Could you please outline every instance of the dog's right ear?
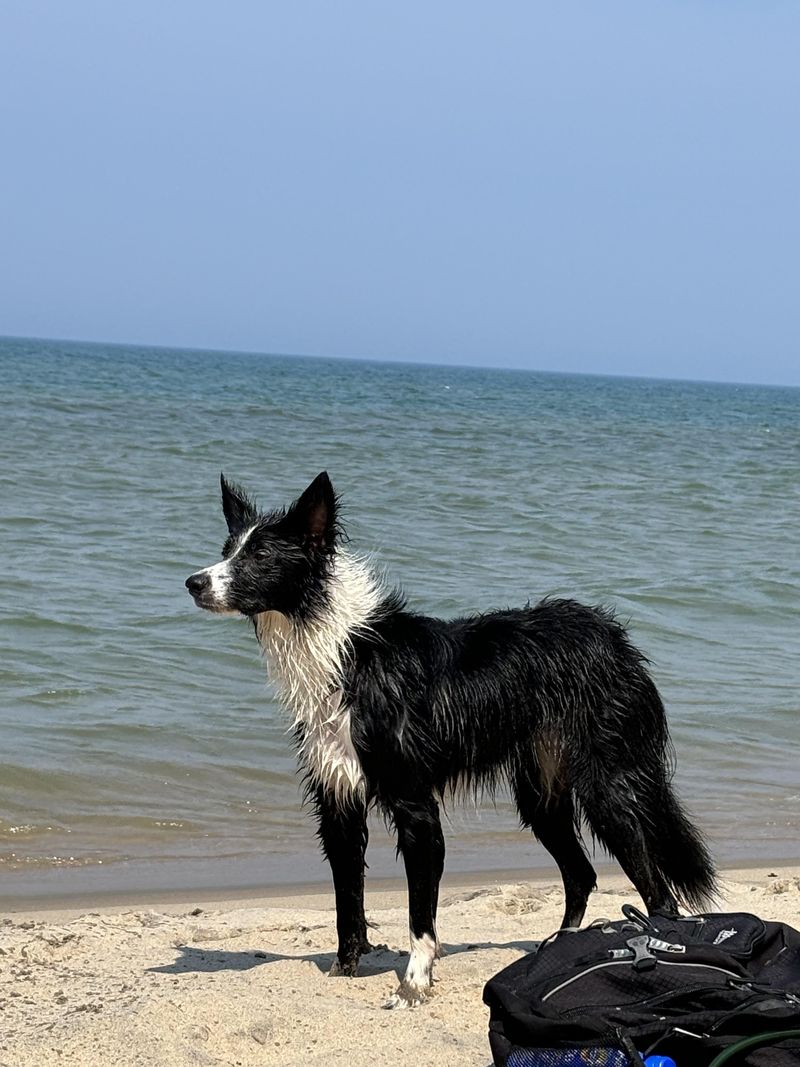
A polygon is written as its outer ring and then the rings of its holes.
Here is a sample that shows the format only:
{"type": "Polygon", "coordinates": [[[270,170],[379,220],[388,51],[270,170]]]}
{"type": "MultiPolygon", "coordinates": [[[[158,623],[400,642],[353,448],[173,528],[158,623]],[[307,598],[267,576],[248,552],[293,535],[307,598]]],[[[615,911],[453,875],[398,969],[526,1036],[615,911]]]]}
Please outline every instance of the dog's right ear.
{"type": "Polygon", "coordinates": [[[256,513],[255,507],[244,492],[236,485],[227,481],[223,473],[221,473],[220,480],[222,499],[222,505],[229,532],[233,536],[237,536],[254,520],[256,513]]]}
{"type": "Polygon", "coordinates": [[[289,509],[283,523],[291,532],[314,550],[326,550],[332,547],[339,532],[337,522],[338,499],[327,473],[323,471],[314,480],[289,509]]]}

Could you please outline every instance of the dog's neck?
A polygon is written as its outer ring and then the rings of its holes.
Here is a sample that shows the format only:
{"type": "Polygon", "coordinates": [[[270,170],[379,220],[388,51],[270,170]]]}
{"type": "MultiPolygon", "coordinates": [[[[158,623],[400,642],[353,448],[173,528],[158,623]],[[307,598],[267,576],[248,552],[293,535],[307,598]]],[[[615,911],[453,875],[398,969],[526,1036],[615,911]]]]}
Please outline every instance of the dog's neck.
{"type": "Polygon", "coordinates": [[[326,604],[318,614],[307,620],[293,619],[272,610],[254,617],[256,633],[267,662],[270,679],[276,684],[279,697],[292,716],[293,724],[299,728],[300,754],[315,783],[331,791],[339,801],[363,789],[363,775],[350,733],[350,713],[342,698],[343,675],[354,635],[367,631],[378,613],[383,597],[380,583],[364,561],[340,551],[335,555],[326,579],[326,604]]]}

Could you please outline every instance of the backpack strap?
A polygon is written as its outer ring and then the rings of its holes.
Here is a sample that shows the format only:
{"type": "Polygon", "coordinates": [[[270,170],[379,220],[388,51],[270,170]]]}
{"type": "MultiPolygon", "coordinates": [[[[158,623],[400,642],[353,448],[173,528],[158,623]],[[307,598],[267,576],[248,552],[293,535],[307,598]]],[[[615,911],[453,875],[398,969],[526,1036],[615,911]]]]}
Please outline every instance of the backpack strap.
{"type": "Polygon", "coordinates": [[[622,1049],[627,1055],[630,1061],[631,1067],[645,1067],[645,1061],[643,1057],[636,1048],[630,1037],[617,1028],[615,1031],[616,1035],[622,1049]]]}
{"type": "Polygon", "coordinates": [[[767,1032],[741,1040],[723,1050],[709,1065],[709,1067],[720,1067],[742,1053],[751,1049],[777,1044],[782,1041],[792,1038],[800,1038],[800,1029],[767,1032]]]}

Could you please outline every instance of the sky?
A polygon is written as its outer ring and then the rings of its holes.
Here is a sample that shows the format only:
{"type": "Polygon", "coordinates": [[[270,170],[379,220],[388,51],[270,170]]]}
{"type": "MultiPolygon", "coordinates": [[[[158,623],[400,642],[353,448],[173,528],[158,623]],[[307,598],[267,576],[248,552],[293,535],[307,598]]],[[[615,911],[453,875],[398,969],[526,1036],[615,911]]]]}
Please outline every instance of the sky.
{"type": "Polygon", "coordinates": [[[0,334],[665,377],[800,384],[800,7],[794,0],[652,2],[433,0],[416,1],[135,0],[4,0],[0,16],[0,334]]]}

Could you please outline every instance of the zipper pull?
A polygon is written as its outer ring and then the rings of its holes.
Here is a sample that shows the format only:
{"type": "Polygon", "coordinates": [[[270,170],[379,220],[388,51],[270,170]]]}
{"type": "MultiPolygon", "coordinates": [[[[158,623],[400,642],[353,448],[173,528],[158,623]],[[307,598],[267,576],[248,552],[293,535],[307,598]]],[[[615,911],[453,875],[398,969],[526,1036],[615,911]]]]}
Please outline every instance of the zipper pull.
{"type": "Polygon", "coordinates": [[[654,968],[657,963],[657,959],[653,953],[649,950],[649,942],[650,938],[647,934],[627,939],[626,944],[633,952],[634,956],[632,963],[633,968],[638,971],[648,970],[654,968]]]}

